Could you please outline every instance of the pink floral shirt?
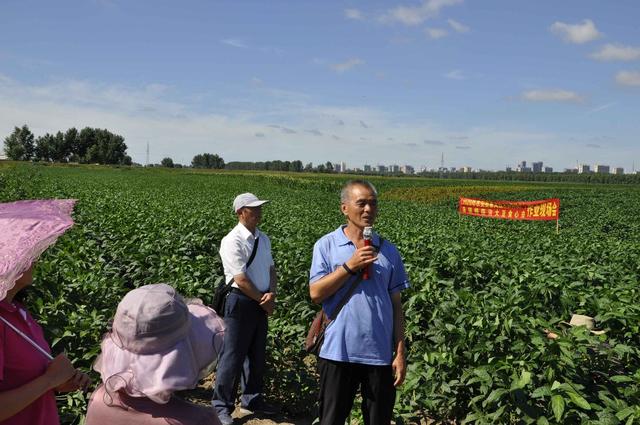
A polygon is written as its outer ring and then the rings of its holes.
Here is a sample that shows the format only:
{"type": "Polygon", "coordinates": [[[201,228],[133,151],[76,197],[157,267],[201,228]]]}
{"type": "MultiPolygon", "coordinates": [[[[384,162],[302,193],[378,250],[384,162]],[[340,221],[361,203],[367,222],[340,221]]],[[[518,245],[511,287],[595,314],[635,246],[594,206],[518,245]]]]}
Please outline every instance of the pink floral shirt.
{"type": "MultiPolygon", "coordinates": [[[[0,320],[0,392],[17,388],[42,375],[46,370],[48,363],[47,359],[12,329],[7,326],[4,322],[0,320]]],[[[59,420],[54,391],[49,391],[12,417],[0,422],[0,425],[59,425],[59,420]]],[[[0,315],[29,337],[48,352],[50,352],[50,348],[44,338],[42,329],[35,321],[22,305],[18,303],[12,304],[2,300],[0,304],[0,315]]]]}

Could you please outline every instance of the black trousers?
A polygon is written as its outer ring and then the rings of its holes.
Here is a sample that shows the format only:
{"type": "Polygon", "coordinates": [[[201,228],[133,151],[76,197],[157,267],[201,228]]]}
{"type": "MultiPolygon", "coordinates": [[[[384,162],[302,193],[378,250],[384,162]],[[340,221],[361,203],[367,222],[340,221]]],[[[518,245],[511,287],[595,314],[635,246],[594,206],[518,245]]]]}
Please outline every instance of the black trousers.
{"type": "Polygon", "coordinates": [[[343,425],[351,410],[356,393],[360,388],[362,399],[361,407],[365,425],[390,425],[395,401],[395,388],[393,384],[393,375],[391,365],[377,366],[340,362],[319,358],[318,365],[320,380],[319,415],[320,425],[343,425]]]}
{"type": "Polygon", "coordinates": [[[240,399],[242,406],[249,407],[262,396],[263,386],[263,378],[265,371],[266,347],[268,326],[267,315],[257,302],[243,294],[238,290],[234,290],[228,296],[225,307],[225,333],[223,347],[219,355],[212,403],[217,412],[231,414],[234,409],[238,381],[241,385],[242,393],[240,399]]]}

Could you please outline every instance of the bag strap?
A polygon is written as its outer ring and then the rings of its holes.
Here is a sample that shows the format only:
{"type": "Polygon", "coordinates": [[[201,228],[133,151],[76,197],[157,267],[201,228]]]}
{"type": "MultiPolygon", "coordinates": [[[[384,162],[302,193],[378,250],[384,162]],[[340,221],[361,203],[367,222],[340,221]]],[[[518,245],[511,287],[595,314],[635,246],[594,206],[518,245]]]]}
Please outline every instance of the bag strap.
{"type": "MultiPolygon", "coordinates": [[[[255,241],[248,261],[246,266],[247,270],[252,263],[256,255],[259,243],[259,237],[254,239],[256,240],[255,241]]],[[[230,286],[234,283],[234,279],[232,276],[232,279],[225,285],[228,287],[232,287],[230,286]]]]}
{"type": "Polygon", "coordinates": [[[256,255],[259,243],[259,237],[255,239],[255,240],[251,254],[247,263],[246,268],[248,268],[252,263],[256,255]]]}
{"type": "MultiPolygon", "coordinates": [[[[355,281],[351,285],[348,291],[337,306],[332,315],[333,317],[327,316],[329,321],[333,321],[347,302],[353,293],[356,287],[363,279],[363,271],[359,272],[355,281]]],[[[379,253],[385,239],[379,237],[379,244],[377,247],[373,246],[379,253]]]]}

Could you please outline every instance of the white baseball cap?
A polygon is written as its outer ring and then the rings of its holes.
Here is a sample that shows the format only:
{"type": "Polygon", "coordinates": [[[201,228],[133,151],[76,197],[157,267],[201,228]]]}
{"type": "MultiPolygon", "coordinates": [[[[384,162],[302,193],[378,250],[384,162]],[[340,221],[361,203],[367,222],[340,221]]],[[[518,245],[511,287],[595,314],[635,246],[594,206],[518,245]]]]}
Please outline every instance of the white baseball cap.
{"type": "Polygon", "coordinates": [[[254,194],[250,193],[244,193],[239,195],[234,199],[233,206],[234,212],[238,212],[241,208],[248,207],[258,207],[270,201],[266,200],[261,200],[257,198],[254,194]]]}

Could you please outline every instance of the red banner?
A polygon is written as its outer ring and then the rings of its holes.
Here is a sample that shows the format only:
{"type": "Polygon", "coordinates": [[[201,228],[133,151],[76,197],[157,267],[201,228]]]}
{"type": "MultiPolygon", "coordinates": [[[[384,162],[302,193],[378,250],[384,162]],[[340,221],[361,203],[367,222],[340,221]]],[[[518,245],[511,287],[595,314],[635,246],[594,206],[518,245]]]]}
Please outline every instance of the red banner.
{"type": "Polygon", "coordinates": [[[515,220],[558,220],[560,211],[560,200],[556,198],[534,201],[492,201],[470,198],[460,197],[458,210],[460,214],[492,218],[515,220]]]}

